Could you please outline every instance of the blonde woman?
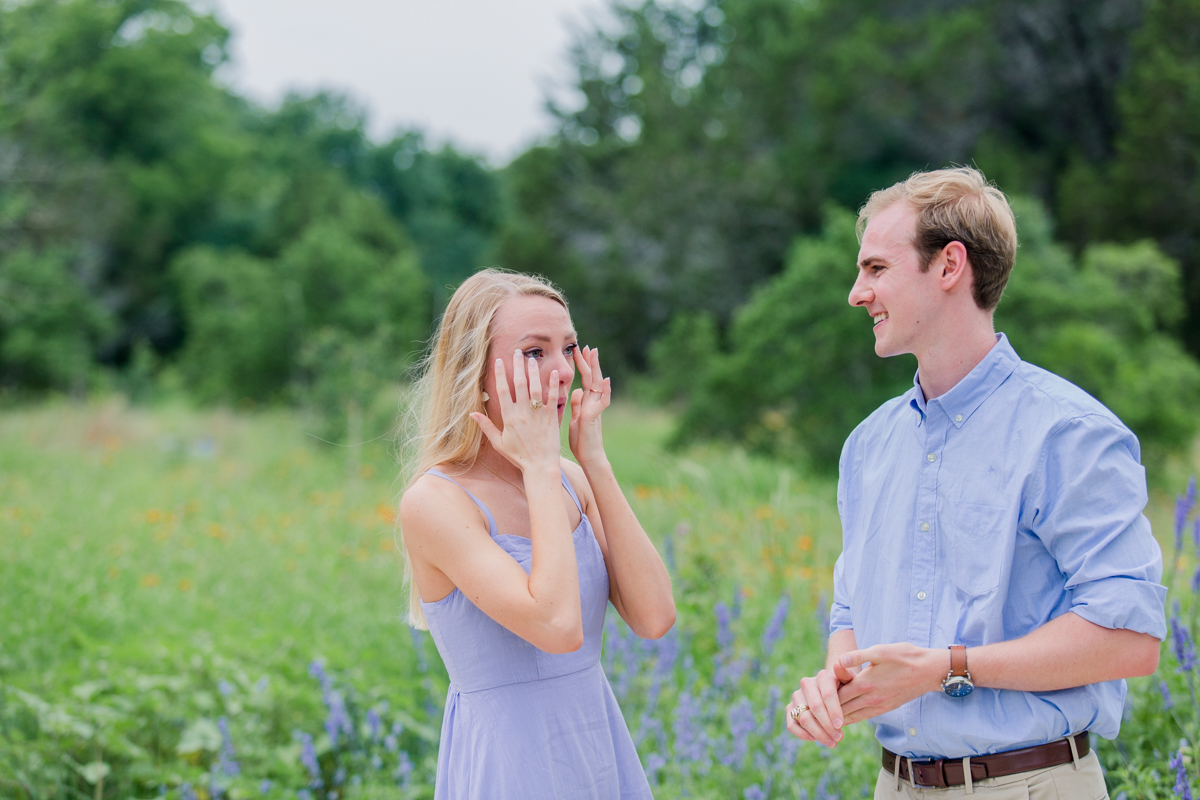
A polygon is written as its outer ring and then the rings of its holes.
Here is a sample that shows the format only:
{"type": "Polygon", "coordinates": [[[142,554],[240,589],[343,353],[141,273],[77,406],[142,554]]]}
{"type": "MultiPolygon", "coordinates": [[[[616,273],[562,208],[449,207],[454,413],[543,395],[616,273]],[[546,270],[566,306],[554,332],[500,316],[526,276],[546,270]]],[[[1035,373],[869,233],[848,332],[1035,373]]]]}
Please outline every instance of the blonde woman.
{"type": "Polygon", "coordinates": [[[579,347],[564,297],[538,278],[488,269],[463,282],[443,315],[419,390],[417,467],[399,505],[413,625],[429,629],[451,677],[441,735],[435,798],[649,798],[649,787],[626,726],[600,664],[602,626],[608,601],[640,637],[659,638],[675,623],[675,608],[665,567],[622,494],[605,454],[600,419],[610,400],[610,381],[602,376],[597,351],[579,347]],[[561,457],[560,424],[576,370],[583,386],[572,394],[569,444],[578,464],[561,457]]]}

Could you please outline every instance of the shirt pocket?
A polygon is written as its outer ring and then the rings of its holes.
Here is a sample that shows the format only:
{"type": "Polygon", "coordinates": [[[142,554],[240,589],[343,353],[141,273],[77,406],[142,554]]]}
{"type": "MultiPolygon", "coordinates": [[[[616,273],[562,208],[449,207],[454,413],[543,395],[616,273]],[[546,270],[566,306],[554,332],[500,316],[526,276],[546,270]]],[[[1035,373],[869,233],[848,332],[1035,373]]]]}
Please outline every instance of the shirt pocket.
{"type": "Polygon", "coordinates": [[[951,575],[954,585],[967,596],[979,596],[995,590],[999,584],[1006,550],[1004,529],[1008,512],[1007,508],[974,503],[948,502],[942,517],[943,529],[950,539],[951,575]]]}

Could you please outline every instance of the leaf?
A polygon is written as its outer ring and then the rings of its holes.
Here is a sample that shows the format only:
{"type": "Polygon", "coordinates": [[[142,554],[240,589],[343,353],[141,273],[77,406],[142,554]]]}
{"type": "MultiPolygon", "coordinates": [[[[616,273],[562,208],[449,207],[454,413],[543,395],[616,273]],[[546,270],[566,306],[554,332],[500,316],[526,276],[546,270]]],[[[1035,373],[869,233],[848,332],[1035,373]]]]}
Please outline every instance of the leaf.
{"type": "Polygon", "coordinates": [[[201,719],[194,722],[185,729],[178,744],[176,749],[179,754],[184,755],[195,753],[205,750],[215,752],[219,749],[222,743],[222,736],[215,723],[208,719],[201,719]]]}
{"type": "Polygon", "coordinates": [[[112,771],[111,767],[106,763],[102,761],[95,761],[85,765],[77,765],[76,769],[83,778],[89,783],[93,785],[97,784],[109,775],[112,771]]]}

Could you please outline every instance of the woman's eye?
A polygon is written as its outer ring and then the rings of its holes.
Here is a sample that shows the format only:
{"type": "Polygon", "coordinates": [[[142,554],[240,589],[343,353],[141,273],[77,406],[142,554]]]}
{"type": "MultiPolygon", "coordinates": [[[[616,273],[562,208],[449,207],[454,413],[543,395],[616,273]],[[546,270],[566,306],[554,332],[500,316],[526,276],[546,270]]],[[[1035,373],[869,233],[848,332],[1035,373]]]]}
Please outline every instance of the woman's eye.
{"type": "Polygon", "coordinates": [[[564,352],[570,359],[578,349],[578,344],[572,344],[567,346],[564,352]]]}
{"type": "Polygon", "coordinates": [[[539,359],[543,357],[543,352],[541,348],[533,348],[524,352],[524,356],[527,358],[532,358],[539,359]]]}

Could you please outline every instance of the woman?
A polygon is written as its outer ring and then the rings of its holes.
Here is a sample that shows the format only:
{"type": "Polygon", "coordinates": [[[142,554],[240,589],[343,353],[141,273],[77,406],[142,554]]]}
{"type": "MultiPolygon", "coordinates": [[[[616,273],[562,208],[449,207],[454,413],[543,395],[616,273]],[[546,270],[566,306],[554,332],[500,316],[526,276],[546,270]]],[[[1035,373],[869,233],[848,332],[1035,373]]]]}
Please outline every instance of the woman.
{"type": "Polygon", "coordinates": [[[400,504],[412,625],[429,628],[451,678],[442,727],[435,798],[649,798],[649,788],[627,728],[599,662],[603,621],[609,601],[639,637],[660,638],[675,621],[669,574],[620,491],[604,451],[599,417],[610,401],[610,381],[601,374],[597,351],[579,347],[563,296],[539,278],[487,269],[466,280],[454,294],[443,317],[420,386],[418,465],[400,504]],[[578,465],[560,457],[560,423],[576,369],[583,384],[571,397],[569,443],[578,465]]]}

